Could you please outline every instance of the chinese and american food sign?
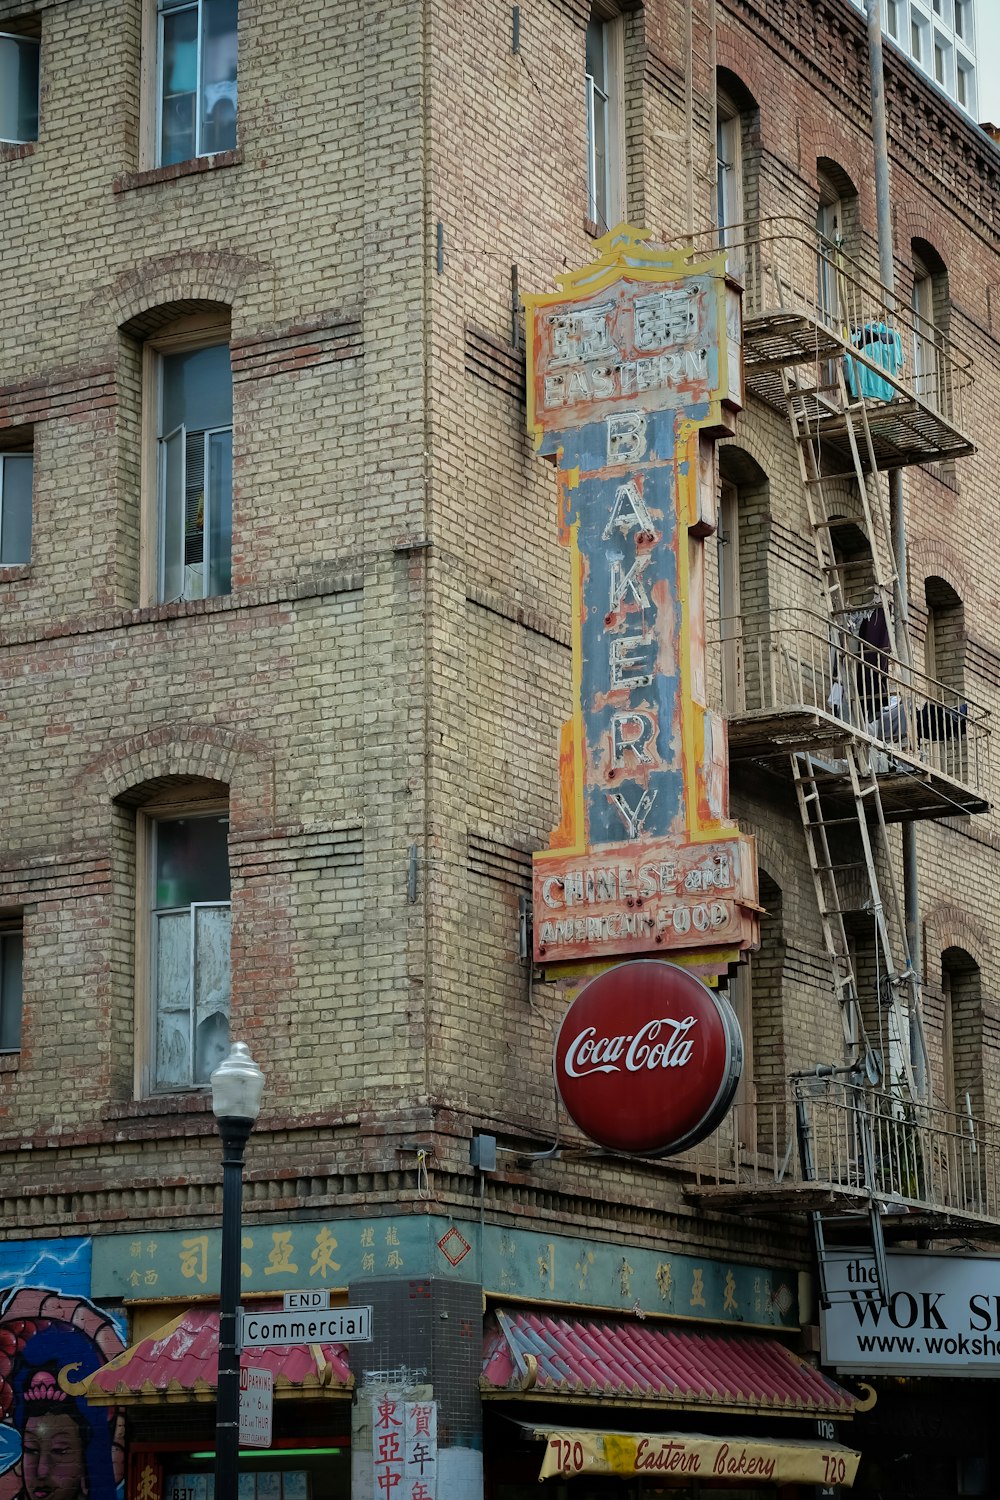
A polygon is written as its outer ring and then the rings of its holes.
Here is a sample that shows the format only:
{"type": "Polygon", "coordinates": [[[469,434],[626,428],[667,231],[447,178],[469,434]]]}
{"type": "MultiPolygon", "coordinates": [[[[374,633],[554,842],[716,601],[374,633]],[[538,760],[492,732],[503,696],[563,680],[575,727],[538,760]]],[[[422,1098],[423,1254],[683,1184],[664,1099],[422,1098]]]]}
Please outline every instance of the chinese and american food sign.
{"type": "Polygon", "coordinates": [[[613,966],[584,986],[566,1013],[556,1040],[554,1065],[557,1088],[570,1117],[587,1136],[610,1149],[647,1155],[669,1155],[693,1146],[717,1127],[728,1109],[739,1080],[742,1063],[742,1039],[738,1023],[728,1002],[687,971],[667,963],[643,960],[613,966]]]}
{"type": "Polygon", "coordinates": [[[541,452],[556,461],[560,485],[561,538],[570,550],[573,593],[573,717],[564,727],[560,752],[562,817],[548,848],[534,860],[534,956],[541,965],[624,956],[687,954],[704,973],[721,973],[757,940],[757,882],[754,846],[729,820],[726,746],[722,721],[706,707],[703,539],[714,531],[716,503],[712,439],[732,428],[729,414],[741,405],[739,292],[726,280],[723,255],[700,263],[646,246],[644,233],[622,226],[598,241],[599,260],[564,279],[559,293],[526,297],[529,321],[528,421],[541,452]]]}
{"type": "Polygon", "coordinates": [[[433,1401],[408,1401],[387,1392],[375,1401],[373,1416],[373,1500],[436,1500],[437,1446],[437,1403],[433,1401]]]}

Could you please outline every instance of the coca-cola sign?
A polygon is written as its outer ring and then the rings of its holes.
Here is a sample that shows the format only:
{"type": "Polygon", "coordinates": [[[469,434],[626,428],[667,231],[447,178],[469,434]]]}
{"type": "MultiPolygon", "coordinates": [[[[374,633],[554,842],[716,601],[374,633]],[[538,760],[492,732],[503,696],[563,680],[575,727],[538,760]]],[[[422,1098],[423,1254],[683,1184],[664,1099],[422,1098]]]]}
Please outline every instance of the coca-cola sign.
{"type": "Polygon", "coordinates": [[[565,1015],[555,1043],[554,1068],[557,1087],[569,1115],[587,1136],[608,1148],[641,1155],[666,1156],[685,1150],[712,1132],[727,1112],[739,1081],[744,1050],[738,1020],[726,997],[715,993],[687,970],[658,960],[640,960],[609,968],[583,988],[565,1015]]]}

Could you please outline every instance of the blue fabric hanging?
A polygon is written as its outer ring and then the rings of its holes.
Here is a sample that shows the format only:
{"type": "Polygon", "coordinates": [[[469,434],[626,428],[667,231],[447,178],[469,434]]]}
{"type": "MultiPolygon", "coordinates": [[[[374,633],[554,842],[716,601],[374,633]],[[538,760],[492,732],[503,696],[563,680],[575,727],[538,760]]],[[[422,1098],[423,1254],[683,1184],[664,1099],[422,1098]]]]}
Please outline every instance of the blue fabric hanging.
{"type": "MultiPolygon", "coordinates": [[[[904,363],[904,355],[899,334],[883,322],[865,323],[851,332],[851,341],[855,348],[862,350],[868,359],[894,374],[900,371],[904,363]]],[[[895,387],[864,364],[848,356],[845,360],[845,373],[849,390],[852,396],[888,401],[895,399],[898,393],[895,387]]]]}

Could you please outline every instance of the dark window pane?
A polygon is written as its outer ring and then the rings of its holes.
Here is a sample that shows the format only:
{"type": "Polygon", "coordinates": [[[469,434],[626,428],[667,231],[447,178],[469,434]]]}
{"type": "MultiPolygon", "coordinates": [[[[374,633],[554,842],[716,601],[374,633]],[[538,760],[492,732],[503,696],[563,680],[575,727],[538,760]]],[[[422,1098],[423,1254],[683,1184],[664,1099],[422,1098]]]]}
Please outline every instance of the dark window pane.
{"type": "Polygon", "coordinates": [[[198,49],[197,38],[197,7],[164,14],[162,22],[161,93],[161,140],[160,161],[164,166],[196,156],[197,78],[198,49]]]}
{"type": "Polygon", "coordinates": [[[0,35],[0,141],[22,143],[38,140],[39,73],[40,46],[36,39],[9,35],[0,35]]]}
{"type": "Polygon", "coordinates": [[[19,1051],[21,1034],[23,937],[20,932],[0,935],[0,1051],[19,1051]]]}
{"type": "Polygon", "coordinates": [[[0,459],[0,564],[12,565],[29,563],[31,556],[31,523],[33,460],[31,455],[2,455],[0,459]]]}
{"type": "Polygon", "coordinates": [[[237,72],[237,0],[203,0],[202,65],[202,137],[199,149],[202,155],[232,149],[236,146],[237,72]]]}
{"type": "Polygon", "coordinates": [[[229,348],[226,343],[164,357],[162,362],[163,388],[161,434],[165,434],[182,425],[190,432],[230,426],[232,422],[232,383],[229,348]]]}
{"type": "Polygon", "coordinates": [[[158,821],[155,826],[156,844],[155,877],[155,908],[160,909],[181,907],[196,902],[227,901],[231,898],[227,842],[228,821],[224,816],[215,815],[158,821]]]}

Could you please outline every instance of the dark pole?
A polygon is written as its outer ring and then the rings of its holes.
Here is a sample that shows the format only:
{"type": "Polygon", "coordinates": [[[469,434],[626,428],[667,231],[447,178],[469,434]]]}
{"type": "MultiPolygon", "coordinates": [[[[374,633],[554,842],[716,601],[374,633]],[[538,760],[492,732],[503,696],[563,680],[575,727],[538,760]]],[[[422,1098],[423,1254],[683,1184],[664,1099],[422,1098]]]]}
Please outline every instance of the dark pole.
{"type": "Polygon", "coordinates": [[[239,1353],[237,1347],[237,1314],[240,1292],[242,1194],[244,1151],[254,1123],[251,1119],[224,1117],[217,1120],[223,1147],[223,1198],[216,1429],[215,1500],[238,1500],[239,1446],[239,1353]]]}

